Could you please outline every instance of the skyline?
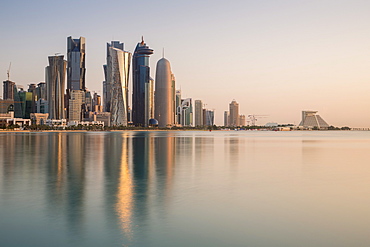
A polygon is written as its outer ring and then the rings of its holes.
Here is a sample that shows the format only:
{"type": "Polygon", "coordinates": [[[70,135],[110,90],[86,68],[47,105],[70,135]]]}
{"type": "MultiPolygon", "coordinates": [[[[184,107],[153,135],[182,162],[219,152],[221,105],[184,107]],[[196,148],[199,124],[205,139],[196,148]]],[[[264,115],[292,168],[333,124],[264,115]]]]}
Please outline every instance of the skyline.
{"type": "MultiPolygon", "coordinates": [[[[162,48],[165,47],[165,56],[171,63],[172,70],[176,77],[176,90],[181,88],[182,98],[202,99],[208,109],[215,109],[216,125],[223,125],[223,111],[228,110],[228,104],[234,99],[239,103],[241,115],[255,114],[270,115],[256,123],[274,122],[299,124],[302,110],[316,110],[332,126],[369,127],[370,89],[370,18],[367,13],[370,8],[370,3],[363,1],[350,2],[334,1],[299,3],[292,1],[280,1],[246,2],[232,1],[227,4],[216,1],[185,2],[175,3],[164,1],[132,3],[114,2],[114,9],[103,3],[91,3],[83,1],[71,5],[69,0],[63,3],[32,2],[19,1],[6,3],[0,11],[1,31],[7,37],[0,41],[1,52],[0,73],[3,81],[7,79],[6,72],[11,61],[10,79],[18,85],[24,85],[45,81],[44,69],[48,64],[47,57],[58,52],[67,56],[66,37],[86,37],[86,87],[103,95],[102,84],[104,77],[102,66],[105,62],[105,44],[113,40],[124,42],[128,51],[132,52],[143,34],[146,43],[155,51],[150,60],[151,78],[155,78],[155,65],[162,56],[162,48]],[[151,10],[135,10],[148,3],[151,10]],[[119,15],[121,9],[130,9],[126,13],[119,15]],[[75,15],[79,18],[70,18],[75,15]]],[[[132,76],[130,76],[130,98],[132,95],[132,76]]]]}

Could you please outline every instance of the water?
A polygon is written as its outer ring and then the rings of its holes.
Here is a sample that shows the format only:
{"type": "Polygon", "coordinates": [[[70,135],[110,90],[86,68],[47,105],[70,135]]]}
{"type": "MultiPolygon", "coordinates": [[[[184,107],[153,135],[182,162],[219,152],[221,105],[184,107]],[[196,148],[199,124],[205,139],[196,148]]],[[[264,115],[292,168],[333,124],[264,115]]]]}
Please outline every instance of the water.
{"type": "Polygon", "coordinates": [[[0,246],[223,246],[370,246],[370,156],[370,132],[330,132],[277,132],[217,131],[212,132],[190,131],[129,131],[125,132],[86,132],[0,133],[0,246]]]}

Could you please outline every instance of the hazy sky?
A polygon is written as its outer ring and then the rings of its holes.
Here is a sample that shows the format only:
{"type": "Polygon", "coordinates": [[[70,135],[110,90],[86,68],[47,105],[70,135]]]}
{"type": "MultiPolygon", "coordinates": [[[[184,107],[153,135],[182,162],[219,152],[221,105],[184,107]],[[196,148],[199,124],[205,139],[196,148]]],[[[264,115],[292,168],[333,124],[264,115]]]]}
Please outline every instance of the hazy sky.
{"type": "Polygon", "coordinates": [[[165,47],[165,57],[171,62],[172,70],[176,77],[177,88],[181,87],[183,97],[203,100],[207,108],[215,109],[216,124],[223,125],[223,113],[234,98],[240,104],[240,114],[257,114],[270,116],[257,120],[259,124],[271,122],[299,124],[302,110],[318,110],[320,115],[330,124],[335,126],[370,127],[370,1],[318,1],[314,0],[308,1],[246,1],[191,0],[185,1],[68,1],[28,1],[3,1],[0,10],[0,70],[1,80],[5,80],[9,62],[12,62],[10,79],[20,85],[44,81],[44,69],[48,64],[47,57],[56,53],[66,54],[66,40],[68,36],[86,38],[86,85],[92,91],[102,92],[103,71],[102,67],[106,58],[106,43],[115,40],[124,41],[126,50],[133,51],[143,34],[146,43],[155,50],[151,60],[151,76],[155,78],[155,65],[162,55],[162,48],[165,47]]]}

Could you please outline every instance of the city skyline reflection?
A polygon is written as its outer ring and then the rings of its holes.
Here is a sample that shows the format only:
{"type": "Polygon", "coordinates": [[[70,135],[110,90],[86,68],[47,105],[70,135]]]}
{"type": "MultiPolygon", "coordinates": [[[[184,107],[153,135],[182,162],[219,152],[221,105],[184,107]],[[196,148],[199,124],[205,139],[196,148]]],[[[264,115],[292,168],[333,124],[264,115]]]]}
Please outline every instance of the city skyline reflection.
{"type": "Polygon", "coordinates": [[[110,132],[80,132],[0,133],[0,233],[0,246],[49,246],[56,242],[60,246],[230,246],[230,242],[236,246],[297,246],[307,239],[307,234],[314,234],[319,237],[307,243],[311,246],[332,246],[349,245],[364,246],[369,240],[367,230],[369,226],[368,208],[370,201],[365,195],[370,193],[370,154],[370,132],[298,132],[278,133],[274,132],[138,131],[114,131],[110,132]],[[356,229],[356,238],[352,237],[351,229],[356,229]],[[339,239],[327,237],[333,234],[339,239]]]}

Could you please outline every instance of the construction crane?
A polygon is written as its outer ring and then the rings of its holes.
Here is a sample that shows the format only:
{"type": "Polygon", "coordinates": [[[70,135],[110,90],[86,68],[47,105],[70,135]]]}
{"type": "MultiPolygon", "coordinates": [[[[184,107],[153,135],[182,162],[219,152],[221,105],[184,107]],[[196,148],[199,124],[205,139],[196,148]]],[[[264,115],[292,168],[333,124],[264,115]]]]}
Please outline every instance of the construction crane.
{"type": "Polygon", "coordinates": [[[249,117],[247,118],[249,118],[252,125],[250,126],[256,126],[257,117],[260,118],[264,118],[270,116],[268,115],[259,115],[251,114],[247,116],[249,117]]]}
{"type": "Polygon", "coordinates": [[[11,61],[9,67],[7,71],[7,76],[9,82],[10,79],[10,73],[11,65],[11,61]]]}

